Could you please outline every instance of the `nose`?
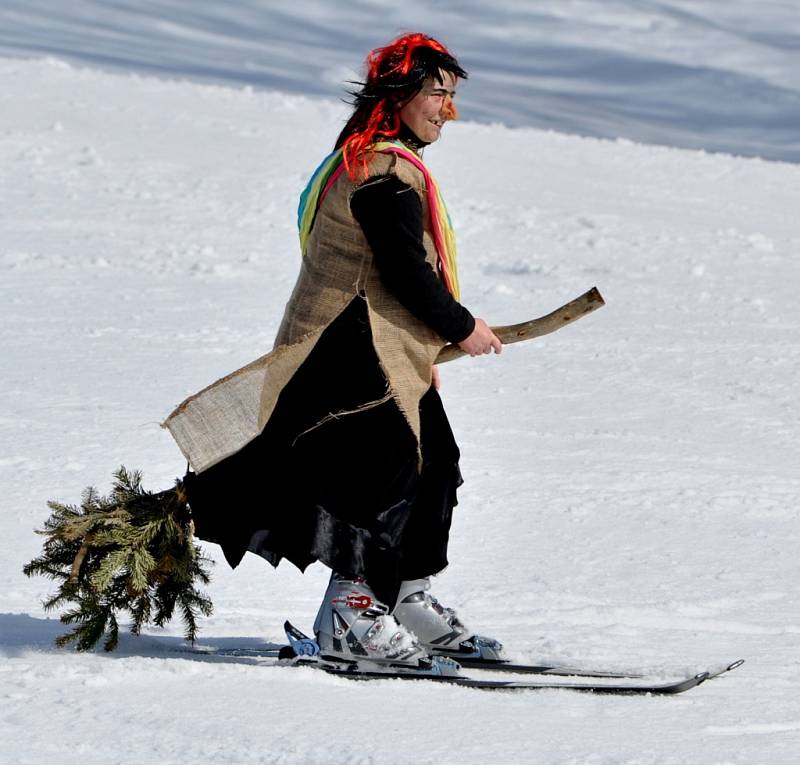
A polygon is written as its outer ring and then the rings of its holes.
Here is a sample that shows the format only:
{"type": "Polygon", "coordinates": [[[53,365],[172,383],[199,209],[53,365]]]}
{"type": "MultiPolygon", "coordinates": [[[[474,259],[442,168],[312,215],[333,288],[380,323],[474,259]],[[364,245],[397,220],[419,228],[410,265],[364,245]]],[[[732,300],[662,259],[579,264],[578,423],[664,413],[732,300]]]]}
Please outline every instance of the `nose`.
{"type": "Polygon", "coordinates": [[[457,120],[459,116],[458,110],[451,96],[446,96],[443,102],[441,112],[444,119],[449,120],[457,120]]]}

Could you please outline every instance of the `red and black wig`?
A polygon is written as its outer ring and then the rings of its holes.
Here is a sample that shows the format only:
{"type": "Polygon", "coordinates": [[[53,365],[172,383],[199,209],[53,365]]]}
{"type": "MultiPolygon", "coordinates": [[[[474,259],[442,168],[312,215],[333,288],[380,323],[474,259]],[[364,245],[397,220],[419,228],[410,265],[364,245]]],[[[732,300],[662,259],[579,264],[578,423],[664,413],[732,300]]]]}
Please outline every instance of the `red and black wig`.
{"type": "Polygon", "coordinates": [[[359,169],[366,174],[370,146],[380,139],[396,137],[401,130],[400,109],[422,89],[427,78],[432,78],[441,84],[441,72],[445,71],[460,79],[467,79],[467,74],[454,57],[440,42],[422,33],[414,33],[401,36],[386,46],[371,51],[367,58],[367,77],[365,83],[353,83],[362,87],[352,92],[354,111],[337,139],[335,148],[343,147],[343,159],[349,175],[355,179],[359,169]]]}

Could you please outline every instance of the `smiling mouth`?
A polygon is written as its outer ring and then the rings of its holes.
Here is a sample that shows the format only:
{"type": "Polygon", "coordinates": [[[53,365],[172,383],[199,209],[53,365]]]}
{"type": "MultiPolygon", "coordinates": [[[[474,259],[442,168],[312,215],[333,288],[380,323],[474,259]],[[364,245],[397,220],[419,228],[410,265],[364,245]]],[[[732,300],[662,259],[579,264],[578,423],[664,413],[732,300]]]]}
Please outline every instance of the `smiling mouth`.
{"type": "Polygon", "coordinates": [[[442,127],[443,123],[443,121],[439,120],[429,120],[430,123],[440,128],[442,127]]]}

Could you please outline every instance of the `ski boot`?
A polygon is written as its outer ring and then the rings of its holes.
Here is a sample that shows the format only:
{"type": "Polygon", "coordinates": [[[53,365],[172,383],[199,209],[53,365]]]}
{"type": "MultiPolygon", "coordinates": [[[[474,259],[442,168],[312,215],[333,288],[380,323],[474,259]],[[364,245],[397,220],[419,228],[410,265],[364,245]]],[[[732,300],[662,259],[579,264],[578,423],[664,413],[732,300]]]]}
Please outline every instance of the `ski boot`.
{"type": "Polygon", "coordinates": [[[466,627],[460,620],[453,609],[443,607],[428,591],[431,587],[429,578],[402,581],[396,605],[392,613],[399,623],[415,634],[423,647],[432,655],[452,657],[457,661],[461,658],[483,661],[488,663],[505,661],[502,644],[495,640],[477,635],[466,627]]]}
{"type": "Polygon", "coordinates": [[[379,602],[371,589],[363,579],[333,574],[314,624],[314,631],[319,648],[319,660],[358,670],[381,670],[428,675],[457,675],[459,666],[451,660],[440,657],[431,657],[412,632],[398,623],[385,604],[379,602]]]}

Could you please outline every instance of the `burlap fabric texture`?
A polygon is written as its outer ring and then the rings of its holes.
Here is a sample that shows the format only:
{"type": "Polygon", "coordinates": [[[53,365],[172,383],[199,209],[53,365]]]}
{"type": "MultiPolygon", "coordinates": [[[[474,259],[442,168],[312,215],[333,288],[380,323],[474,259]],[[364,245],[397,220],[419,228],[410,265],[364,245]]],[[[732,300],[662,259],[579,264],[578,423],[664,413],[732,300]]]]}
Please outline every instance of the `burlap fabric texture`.
{"type": "MultiPolygon", "coordinates": [[[[420,445],[419,401],[430,387],[432,365],[446,341],[409,312],[385,289],[372,262],[373,255],[360,227],[350,211],[349,199],[361,183],[379,182],[380,176],[394,174],[418,194],[423,205],[423,243],[429,264],[437,270],[437,255],[433,239],[424,178],[420,170],[397,154],[378,154],[371,160],[367,179],[353,182],[345,172],[337,179],[319,206],[295,287],[286,308],[273,350],[183,401],[162,424],[168,429],[195,472],[199,473],[240,450],[261,432],[271,416],[281,391],[309,355],[325,329],[356,298],[366,302],[374,346],[388,386],[383,399],[363,402],[359,409],[376,405],[393,398],[420,445]]],[[[346,416],[347,412],[330,412],[329,417],[346,416]]]]}

